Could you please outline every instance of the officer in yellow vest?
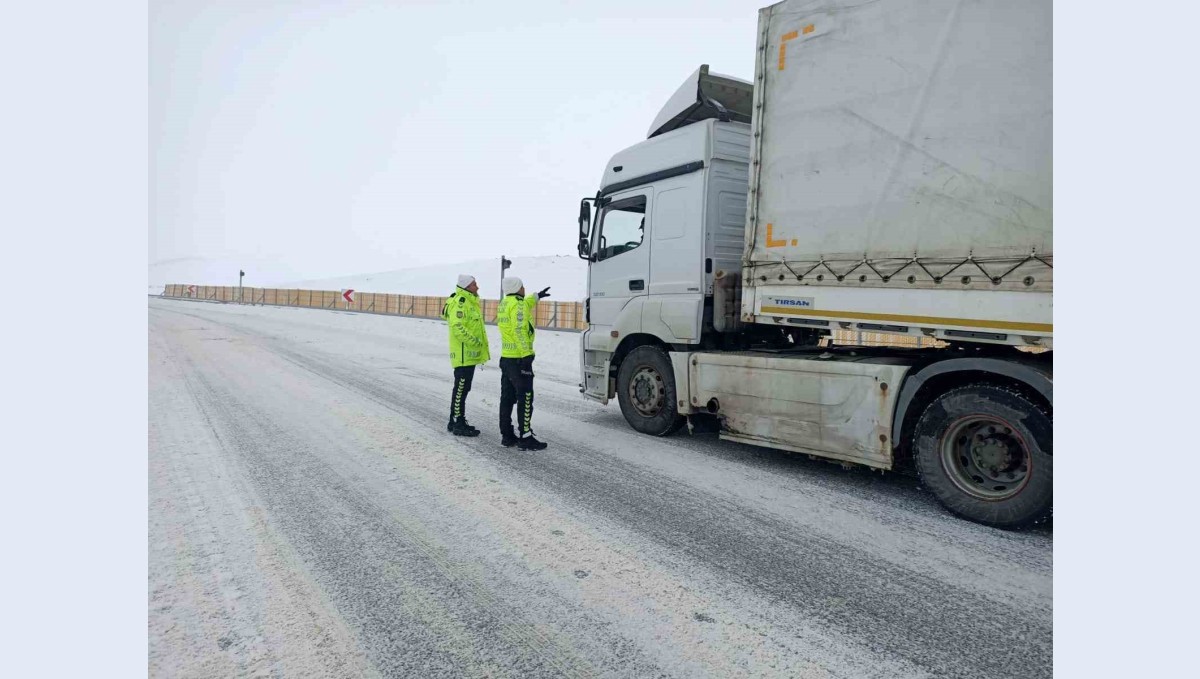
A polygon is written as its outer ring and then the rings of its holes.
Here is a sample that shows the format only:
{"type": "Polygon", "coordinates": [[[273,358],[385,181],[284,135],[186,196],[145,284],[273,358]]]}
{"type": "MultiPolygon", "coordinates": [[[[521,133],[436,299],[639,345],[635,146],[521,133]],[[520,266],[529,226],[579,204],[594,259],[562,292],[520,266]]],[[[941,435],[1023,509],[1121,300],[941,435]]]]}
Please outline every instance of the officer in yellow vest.
{"type": "Polygon", "coordinates": [[[442,318],[448,322],[450,355],[454,374],[454,385],[452,395],[450,420],[446,429],[457,436],[478,436],[480,431],[469,424],[465,416],[466,398],[471,388],[476,365],[484,363],[490,359],[488,343],[478,292],[478,286],[474,276],[459,275],[456,290],[447,300],[442,311],[442,318]]]}
{"type": "Polygon", "coordinates": [[[533,374],[535,318],[537,300],[550,296],[548,287],[539,292],[536,297],[526,297],[522,281],[514,276],[502,279],[503,298],[497,311],[497,323],[502,338],[500,424],[503,446],[508,447],[515,445],[522,450],[543,450],[548,445],[537,440],[530,429],[533,409],[533,374]],[[514,431],[512,420],[513,405],[518,407],[518,431],[514,431]]]}

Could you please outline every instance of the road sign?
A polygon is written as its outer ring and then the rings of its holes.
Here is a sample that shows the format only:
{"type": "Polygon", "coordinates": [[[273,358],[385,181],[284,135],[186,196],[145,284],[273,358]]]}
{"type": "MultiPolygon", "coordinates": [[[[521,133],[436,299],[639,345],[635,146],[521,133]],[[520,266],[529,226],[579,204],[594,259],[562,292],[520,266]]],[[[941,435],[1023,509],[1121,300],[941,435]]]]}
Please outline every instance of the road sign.
{"type": "Polygon", "coordinates": [[[188,295],[193,297],[196,293],[196,285],[188,285],[187,287],[188,295]]]}
{"type": "Polygon", "coordinates": [[[353,296],[355,291],[352,289],[342,289],[342,296],[348,305],[349,304],[354,302],[353,296]]]}

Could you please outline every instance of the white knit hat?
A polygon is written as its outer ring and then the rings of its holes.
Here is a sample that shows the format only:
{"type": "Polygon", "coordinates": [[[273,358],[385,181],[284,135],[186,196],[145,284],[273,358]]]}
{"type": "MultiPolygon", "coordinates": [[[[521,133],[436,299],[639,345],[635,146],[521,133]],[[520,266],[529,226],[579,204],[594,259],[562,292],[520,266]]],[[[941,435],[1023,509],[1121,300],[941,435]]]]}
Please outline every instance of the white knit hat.
{"type": "Polygon", "coordinates": [[[457,281],[457,286],[464,289],[468,287],[472,283],[476,280],[473,276],[465,274],[459,274],[457,281]]]}
{"type": "Polygon", "coordinates": [[[523,283],[519,277],[505,277],[502,281],[502,289],[503,295],[508,295],[515,294],[523,287],[523,283]]]}

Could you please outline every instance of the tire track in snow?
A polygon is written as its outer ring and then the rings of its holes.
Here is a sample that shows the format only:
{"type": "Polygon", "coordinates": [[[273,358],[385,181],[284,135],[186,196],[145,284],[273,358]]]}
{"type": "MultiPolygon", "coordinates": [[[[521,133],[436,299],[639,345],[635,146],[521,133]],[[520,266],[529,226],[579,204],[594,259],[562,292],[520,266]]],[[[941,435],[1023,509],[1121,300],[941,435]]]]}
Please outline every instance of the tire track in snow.
{"type": "Polygon", "coordinates": [[[359,648],[352,631],[338,618],[316,584],[307,577],[295,554],[265,519],[250,487],[231,465],[187,385],[186,370],[164,332],[150,326],[150,438],[149,442],[150,558],[149,670],[151,676],[285,676],[301,673],[312,677],[375,676],[359,648]]]}
{"type": "Polygon", "coordinates": [[[193,364],[184,379],[222,446],[242,463],[248,477],[263,498],[273,519],[280,523],[307,565],[314,569],[345,618],[354,623],[376,667],[386,676],[593,676],[588,663],[542,633],[518,611],[501,604],[485,587],[444,557],[433,539],[376,505],[368,495],[348,483],[292,433],[255,414],[253,405],[214,384],[193,364]]]}
{"type": "MultiPolygon", "coordinates": [[[[618,458],[598,444],[559,443],[555,455],[517,457],[509,451],[481,442],[459,442],[583,507],[657,540],[674,552],[725,573],[749,587],[775,596],[781,604],[807,610],[877,651],[906,658],[936,674],[946,676],[1038,676],[1049,674],[1051,625],[1048,613],[1030,616],[918,572],[902,568],[795,525],[661,475],[618,458]]],[[[289,350],[315,374],[388,408],[433,433],[441,433],[442,375],[426,368],[434,363],[422,360],[409,366],[400,386],[377,375],[378,367],[360,366],[351,356],[331,354],[307,342],[291,342],[242,323],[229,323],[232,328],[264,341],[259,345],[281,354],[289,350]]],[[[648,439],[646,447],[661,445],[662,440],[648,439]]],[[[196,316],[207,322],[225,324],[205,316],[196,316]]]]}
{"type": "MultiPolygon", "coordinates": [[[[789,676],[830,679],[834,677],[882,679],[925,676],[914,668],[870,653],[823,630],[814,622],[732,583],[692,562],[675,563],[649,541],[602,518],[579,510],[492,463],[439,431],[418,429],[377,404],[279,358],[245,334],[208,322],[176,333],[198,357],[197,364],[214,377],[222,403],[226,391],[240,395],[232,407],[233,417],[269,419],[290,430],[351,485],[359,487],[401,522],[413,520],[444,547],[452,560],[487,570],[486,583],[512,607],[517,607],[612,676],[789,676]]],[[[460,639],[462,647],[476,645],[476,639],[460,639]]]]}
{"type": "MultiPolygon", "coordinates": [[[[872,651],[899,657],[940,677],[1049,676],[1052,634],[1049,620],[1029,620],[1023,613],[919,573],[906,570],[825,537],[606,455],[601,449],[560,443],[556,454],[519,455],[488,442],[469,440],[460,443],[580,504],[612,518],[749,586],[831,624],[872,651]]],[[[440,401],[413,390],[402,390],[361,369],[350,368],[279,346],[274,351],[296,365],[409,418],[415,425],[435,430],[443,427],[440,401]]]]}

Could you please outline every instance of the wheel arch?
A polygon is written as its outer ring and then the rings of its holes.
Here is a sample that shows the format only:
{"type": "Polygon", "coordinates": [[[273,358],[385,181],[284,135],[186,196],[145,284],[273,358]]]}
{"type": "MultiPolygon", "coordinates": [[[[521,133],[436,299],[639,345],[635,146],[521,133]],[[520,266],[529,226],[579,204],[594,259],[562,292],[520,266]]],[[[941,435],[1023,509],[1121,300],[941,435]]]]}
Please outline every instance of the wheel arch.
{"type": "MultiPolygon", "coordinates": [[[[1052,374],[1048,369],[1022,362],[993,358],[960,358],[941,361],[925,366],[907,378],[898,398],[892,425],[892,433],[898,459],[911,459],[911,438],[922,413],[938,396],[956,387],[973,383],[990,383],[1015,389],[1052,413],[1053,407],[1053,393],[1052,374]]],[[[1052,449],[1051,432],[1043,432],[1038,438],[1038,445],[1049,453],[1052,449]]]]}
{"type": "Polygon", "coordinates": [[[671,347],[656,336],[648,333],[633,333],[623,338],[618,345],[610,360],[610,376],[614,377],[618,374],[620,366],[626,356],[635,349],[644,346],[654,346],[666,353],[670,351],[671,347]]]}

